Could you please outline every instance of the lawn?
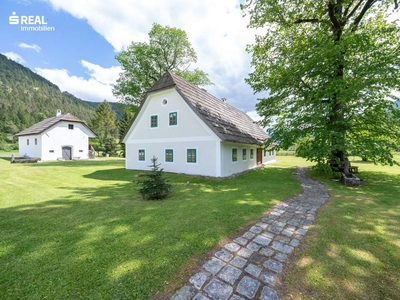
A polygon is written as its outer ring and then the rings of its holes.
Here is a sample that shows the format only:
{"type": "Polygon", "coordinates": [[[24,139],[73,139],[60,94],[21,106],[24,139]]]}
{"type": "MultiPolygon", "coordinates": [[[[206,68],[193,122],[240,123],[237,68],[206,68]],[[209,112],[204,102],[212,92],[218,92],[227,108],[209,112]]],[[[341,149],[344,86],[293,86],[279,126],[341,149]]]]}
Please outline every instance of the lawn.
{"type": "MultiPolygon", "coordinates": [[[[365,181],[360,188],[345,188],[340,183],[332,181],[330,177],[310,171],[309,175],[323,182],[329,190],[331,195],[331,201],[321,209],[316,224],[311,228],[299,249],[295,251],[292,263],[285,274],[281,288],[281,293],[286,295],[283,299],[400,299],[400,166],[379,166],[351,157],[351,165],[358,165],[360,169],[358,176],[365,181]]],[[[292,157],[288,159],[296,165],[304,164],[303,160],[292,157]]],[[[281,165],[287,165],[286,157],[278,157],[281,165]]],[[[395,156],[400,162],[400,154],[395,156]]]]}
{"type": "Polygon", "coordinates": [[[273,204],[300,191],[300,184],[292,177],[290,168],[270,167],[258,170],[230,179],[209,179],[201,177],[168,174],[174,189],[173,195],[164,201],[142,201],[135,191],[136,186],[132,181],[138,172],[125,170],[123,159],[88,161],[52,162],[33,164],[10,164],[8,159],[0,159],[0,299],[148,299],[163,290],[173,289],[183,283],[189,271],[204,254],[215,246],[220,240],[238,233],[253,220],[261,217],[273,204]]]}

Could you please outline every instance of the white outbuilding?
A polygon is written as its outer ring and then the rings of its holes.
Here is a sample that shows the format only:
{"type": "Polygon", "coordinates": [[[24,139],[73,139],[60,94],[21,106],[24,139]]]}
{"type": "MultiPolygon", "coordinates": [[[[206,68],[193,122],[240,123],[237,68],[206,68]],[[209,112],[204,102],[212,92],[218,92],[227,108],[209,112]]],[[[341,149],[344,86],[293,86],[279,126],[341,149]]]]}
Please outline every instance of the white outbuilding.
{"type": "Polygon", "coordinates": [[[146,97],[143,101],[122,140],[126,147],[126,169],[143,170],[149,170],[150,160],[153,156],[158,157],[158,162],[165,171],[169,172],[218,177],[225,177],[251,169],[263,164],[275,162],[275,151],[264,148],[263,143],[269,136],[245,113],[227,104],[225,100],[218,99],[205,90],[190,83],[178,76],[167,71],[148,92],[146,97]]]}
{"type": "Polygon", "coordinates": [[[56,116],[44,120],[24,130],[17,134],[19,146],[19,157],[35,157],[39,158],[43,161],[62,159],[68,160],[77,159],[89,159],[89,138],[93,138],[97,136],[84,122],[69,113],[62,115],[60,110],[57,110],[56,116]]]}

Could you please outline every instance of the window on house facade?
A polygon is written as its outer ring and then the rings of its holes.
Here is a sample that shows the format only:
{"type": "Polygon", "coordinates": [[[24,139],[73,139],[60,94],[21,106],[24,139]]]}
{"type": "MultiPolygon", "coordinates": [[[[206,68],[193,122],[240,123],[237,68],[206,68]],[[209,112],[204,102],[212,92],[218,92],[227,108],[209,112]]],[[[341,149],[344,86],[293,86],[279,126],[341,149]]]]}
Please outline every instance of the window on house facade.
{"type": "Polygon", "coordinates": [[[143,149],[139,149],[138,152],[138,160],[141,161],[145,161],[145,150],[143,149]]]}
{"type": "Polygon", "coordinates": [[[37,145],[37,138],[35,138],[35,145],[37,145]]]}
{"type": "Polygon", "coordinates": [[[197,161],[197,153],[196,149],[187,149],[187,162],[190,163],[196,163],[197,161]]]}
{"type": "Polygon", "coordinates": [[[177,112],[172,112],[170,113],[169,114],[169,124],[170,126],[175,125],[177,125],[177,112]]]}
{"type": "Polygon", "coordinates": [[[243,160],[247,160],[247,149],[242,149],[242,158],[243,160]]]}
{"type": "Polygon", "coordinates": [[[74,129],[74,125],[72,124],[68,124],[68,128],[69,130],[73,130],[74,129]]]}
{"type": "Polygon", "coordinates": [[[250,149],[250,159],[254,159],[254,149],[250,149]]]}
{"type": "Polygon", "coordinates": [[[265,149],[264,148],[263,155],[265,158],[266,154],[267,150],[265,149]]]}
{"type": "Polygon", "coordinates": [[[29,147],[29,139],[27,139],[27,144],[29,147]]]}
{"type": "Polygon", "coordinates": [[[270,150],[269,152],[269,156],[273,156],[274,154],[274,150],[270,150]]]}
{"type": "Polygon", "coordinates": [[[232,150],[232,161],[235,162],[237,161],[237,150],[238,149],[234,148],[232,150]]]}
{"type": "Polygon", "coordinates": [[[151,128],[155,128],[158,127],[158,117],[157,115],[153,115],[149,118],[151,119],[150,122],[151,128]]]}
{"type": "Polygon", "coordinates": [[[165,162],[173,162],[173,149],[166,149],[165,152],[165,162]]]}
{"type": "Polygon", "coordinates": [[[80,153],[84,152],[82,151],[84,150],[79,150],[80,153]]]}
{"type": "Polygon", "coordinates": [[[54,150],[49,150],[49,153],[54,153],[54,150]]]}

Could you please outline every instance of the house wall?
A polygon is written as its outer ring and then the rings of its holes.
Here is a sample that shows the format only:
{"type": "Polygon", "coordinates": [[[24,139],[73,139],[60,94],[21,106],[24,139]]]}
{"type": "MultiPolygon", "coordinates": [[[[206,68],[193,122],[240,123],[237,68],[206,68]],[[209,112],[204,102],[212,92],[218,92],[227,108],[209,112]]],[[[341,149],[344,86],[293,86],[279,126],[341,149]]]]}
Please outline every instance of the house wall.
{"type": "Polygon", "coordinates": [[[276,162],[276,151],[272,150],[263,149],[263,164],[270,164],[276,162]]]}
{"type": "Polygon", "coordinates": [[[19,157],[22,157],[26,155],[30,157],[37,157],[41,158],[42,139],[40,135],[33,135],[29,136],[22,136],[18,137],[19,149],[19,157]],[[29,146],[28,143],[28,139],[29,141],[29,146]]]}
{"type": "Polygon", "coordinates": [[[154,155],[158,158],[158,162],[165,171],[171,172],[211,176],[221,176],[219,155],[220,140],[216,135],[194,112],[174,89],[150,95],[141,109],[124,140],[126,147],[126,169],[149,170],[150,160],[154,155]],[[187,149],[196,149],[197,158],[195,163],[187,163],[187,149]],[[177,125],[169,126],[169,112],[178,112],[177,125]],[[172,149],[174,156],[173,162],[165,162],[165,149],[172,149]],[[158,127],[151,129],[151,116],[157,115],[158,121],[158,127]],[[145,150],[145,161],[139,161],[139,149],[145,150]]]}
{"type": "Polygon", "coordinates": [[[70,146],[72,149],[72,156],[81,159],[88,159],[88,155],[89,135],[91,136],[90,131],[84,126],[80,123],[66,122],[59,122],[52,127],[45,131],[42,135],[42,160],[55,160],[62,157],[62,146],[70,146]],[[74,128],[69,130],[68,126],[69,124],[73,124],[74,128]]]}
{"type": "Polygon", "coordinates": [[[222,177],[230,176],[230,175],[242,172],[256,167],[257,165],[257,145],[244,144],[229,142],[222,142],[221,145],[221,150],[222,172],[222,177]],[[237,160],[233,161],[232,155],[233,149],[237,149],[237,160]],[[246,149],[246,157],[247,158],[243,159],[243,149],[246,149]],[[251,159],[251,149],[253,149],[253,156],[251,159]]]}
{"type": "Polygon", "coordinates": [[[58,158],[62,157],[62,146],[70,146],[72,149],[72,157],[76,157],[82,159],[88,159],[88,150],[89,136],[92,137],[92,133],[84,126],[80,123],[68,122],[59,122],[44,132],[40,135],[20,136],[19,139],[19,156],[27,155],[31,157],[39,157],[42,161],[49,160],[55,160],[58,158]],[[74,124],[73,129],[68,128],[68,124],[74,124]],[[35,145],[35,139],[37,139],[37,145],[35,145]],[[29,145],[27,145],[27,141],[29,138],[29,145]]]}

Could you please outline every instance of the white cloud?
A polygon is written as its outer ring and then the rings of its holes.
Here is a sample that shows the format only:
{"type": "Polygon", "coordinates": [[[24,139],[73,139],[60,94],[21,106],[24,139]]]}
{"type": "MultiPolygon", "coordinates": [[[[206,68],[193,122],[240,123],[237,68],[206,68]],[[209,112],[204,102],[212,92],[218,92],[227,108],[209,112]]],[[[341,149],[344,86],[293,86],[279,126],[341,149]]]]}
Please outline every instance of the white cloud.
{"type": "Polygon", "coordinates": [[[19,54],[12,52],[6,52],[1,54],[5,55],[8,59],[10,59],[21,64],[24,64],[25,62],[25,61],[19,54]]]}
{"type": "Polygon", "coordinates": [[[32,49],[39,53],[41,51],[41,47],[35,44],[30,45],[25,43],[20,43],[18,46],[21,48],[32,49]]]}
{"type": "Polygon", "coordinates": [[[62,91],[66,91],[84,100],[98,102],[102,102],[104,99],[110,102],[116,102],[117,100],[112,93],[112,87],[119,75],[118,67],[104,68],[83,60],[81,62],[83,66],[87,68],[91,77],[87,79],[70,74],[66,69],[49,69],[37,68],[35,69],[37,73],[59,86],[62,91]]]}
{"type": "MultiPolygon", "coordinates": [[[[211,81],[215,83],[215,87],[207,87],[215,96],[227,98],[229,102],[243,110],[253,110],[256,100],[250,87],[243,81],[250,71],[250,56],[245,52],[246,45],[254,41],[254,30],[246,28],[249,22],[248,18],[243,18],[239,6],[239,0],[180,0],[168,1],[150,0],[142,1],[130,0],[122,1],[100,0],[87,1],[75,0],[46,0],[57,10],[64,10],[77,18],[87,20],[88,24],[111,44],[117,53],[133,41],[138,42],[148,41],[148,35],[153,23],[158,23],[164,26],[176,27],[185,30],[191,43],[198,55],[198,63],[190,67],[197,67],[208,73],[211,81]]],[[[92,69],[86,65],[90,72],[101,73],[92,69]]],[[[102,81],[103,77],[97,80],[102,81]]],[[[112,72],[116,70],[108,70],[112,72]]]]}

